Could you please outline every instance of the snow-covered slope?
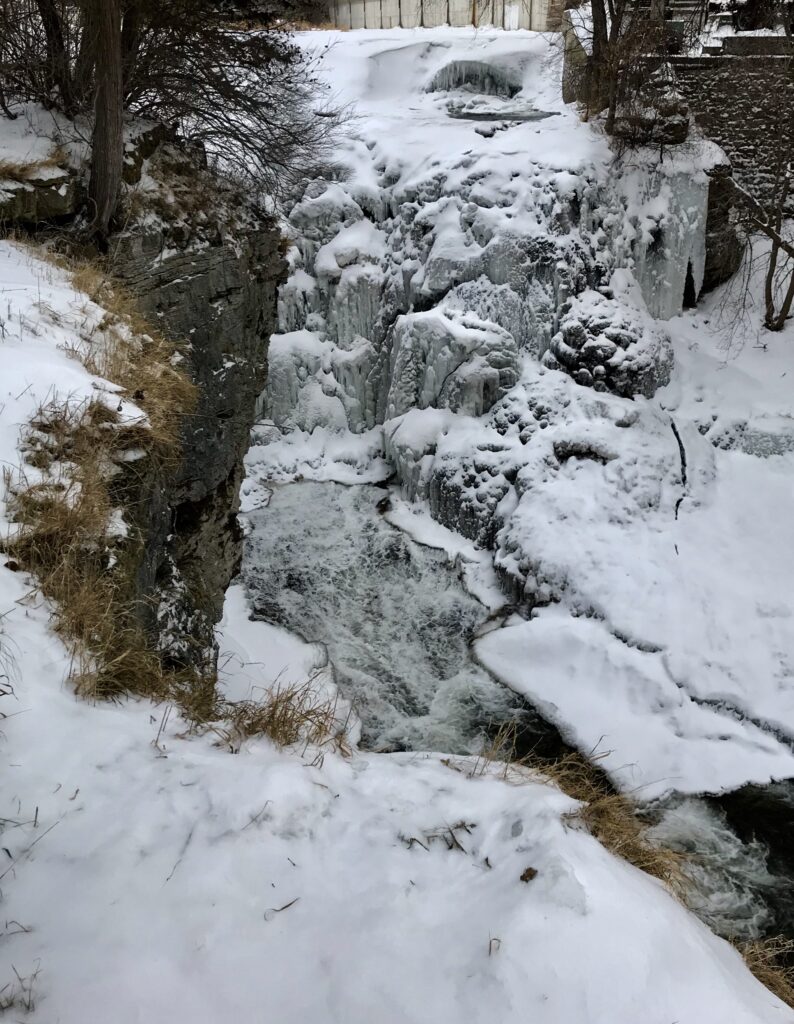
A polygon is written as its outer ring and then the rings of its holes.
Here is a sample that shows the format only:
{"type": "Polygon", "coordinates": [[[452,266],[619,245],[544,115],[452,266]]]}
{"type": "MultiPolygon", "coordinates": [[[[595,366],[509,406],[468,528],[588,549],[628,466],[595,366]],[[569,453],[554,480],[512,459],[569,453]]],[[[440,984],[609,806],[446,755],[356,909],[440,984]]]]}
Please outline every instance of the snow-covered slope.
{"type": "MultiPolygon", "coordinates": [[[[94,706],[77,700],[65,683],[69,657],[49,628],[49,613],[25,575],[0,564],[0,639],[13,692],[2,697],[0,796],[3,928],[0,938],[0,997],[17,1019],[82,1023],[187,1020],[212,1024],[228,1019],[351,1024],[474,1021],[602,1022],[618,1024],[725,1021],[748,1024],[789,1020],[790,1013],[749,975],[735,952],[682,909],[657,883],[611,856],[593,838],[563,822],[571,800],[531,779],[514,786],[492,775],[467,778],[468,762],[448,766],[439,755],[342,756],[330,749],[278,752],[263,739],[231,755],[218,736],[189,737],[175,713],[139,701],[94,706]],[[529,883],[520,879],[528,866],[538,873],[529,883]]],[[[0,456],[5,466],[19,466],[18,433],[37,404],[67,391],[77,397],[107,389],[65,353],[97,310],[56,271],[13,245],[1,243],[0,268],[4,331],[0,347],[0,456]]],[[[231,590],[222,640],[226,687],[234,697],[283,679],[299,680],[315,670],[317,651],[273,627],[247,621],[244,595],[231,590]]]]}
{"type": "MultiPolygon", "coordinates": [[[[10,856],[3,872],[2,984],[23,1003],[30,991],[34,1010],[18,1019],[87,1023],[188,1020],[200,1024],[267,1017],[302,1024],[320,1020],[342,1024],[475,1021],[544,1022],[683,1024],[755,1024],[791,1020],[792,1014],[748,974],[737,953],[688,914],[655,882],[606,853],[595,840],[560,820],[572,803],[556,791],[532,781],[513,786],[497,777],[468,778],[433,755],[341,756],[330,751],[277,752],[264,741],[248,744],[238,756],[207,739],[187,738],[178,719],[144,703],[94,707],[78,702],[62,685],[67,659],[48,631],[46,609],[25,601],[25,580],[0,569],[7,637],[17,655],[16,698],[2,743],[4,844],[10,856]],[[520,877],[529,866],[538,872],[529,883],[520,877]],[[452,829],[459,847],[444,840],[452,829]]],[[[313,656],[267,626],[234,627],[245,609],[241,593],[231,592],[224,646],[237,652],[229,665],[229,685],[241,687],[258,663],[299,673],[313,656]]]]}
{"type": "MultiPolygon", "coordinates": [[[[572,801],[533,780],[514,786],[497,777],[466,777],[467,761],[450,767],[438,755],[342,756],[329,749],[277,752],[265,741],[252,742],[234,756],[214,734],[190,738],[175,713],[141,702],[94,706],[77,700],[66,684],[68,655],[49,627],[49,613],[25,575],[0,564],[0,640],[13,693],[2,697],[0,796],[3,928],[0,938],[0,990],[16,1019],[81,1023],[252,1020],[353,1024],[477,1020],[602,1023],[733,1022],[751,1024],[789,1020],[792,1015],[749,975],[735,952],[682,909],[657,883],[611,856],[593,838],[562,821],[572,801]],[[538,872],[529,883],[520,877],[529,866],[538,872]],[[451,829],[459,845],[444,841],[451,829]]],[[[77,397],[108,389],[65,353],[97,310],[57,270],[4,242],[0,247],[3,335],[0,347],[0,456],[5,466],[19,466],[18,434],[37,404],[67,391],[77,397]]],[[[271,626],[247,622],[244,595],[231,590],[222,640],[226,686],[233,697],[278,679],[300,680],[316,669],[317,651],[271,626]]]]}

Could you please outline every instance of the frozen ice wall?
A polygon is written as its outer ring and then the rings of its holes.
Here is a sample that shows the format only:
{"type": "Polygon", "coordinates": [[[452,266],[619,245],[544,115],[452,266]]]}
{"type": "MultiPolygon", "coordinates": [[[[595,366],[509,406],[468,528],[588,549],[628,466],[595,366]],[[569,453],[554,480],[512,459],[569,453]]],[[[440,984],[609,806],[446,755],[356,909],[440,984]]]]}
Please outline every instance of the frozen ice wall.
{"type": "Polygon", "coordinates": [[[672,361],[664,330],[650,318],[668,318],[681,310],[688,274],[696,291],[702,282],[708,181],[703,169],[716,156],[701,145],[680,147],[674,158],[639,152],[618,166],[597,135],[561,102],[548,76],[549,42],[529,34],[516,51],[516,36],[435,33],[362,36],[360,43],[334,41],[344,54],[323,60],[333,86],[345,86],[359,106],[349,139],[328,178],[310,180],[287,215],[294,243],[290,274],[278,300],[281,335],[273,338],[267,410],[278,427],[311,430],[318,425],[361,432],[413,408],[443,408],[483,415],[517,382],[521,358],[542,358],[588,385],[622,394],[650,394],[669,378],[672,361]]]}
{"type": "Polygon", "coordinates": [[[359,115],[329,172],[305,184],[288,215],[294,239],[291,275],[280,296],[282,333],[271,341],[268,411],[278,428],[249,460],[271,478],[395,479],[405,496],[489,555],[505,595],[521,614],[477,642],[478,655],[492,672],[530,698],[581,750],[605,749],[604,765],[619,784],[652,793],[711,791],[792,772],[791,622],[788,546],[773,542],[790,521],[790,478],[784,466],[790,432],[790,394],[776,400],[759,416],[788,370],[733,376],[701,353],[710,343],[706,316],[675,319],[677,336],[693,322],[693,337],[676,345],[677,371],[667,322],[702,282],[709,167],[723,161],[720,151],[698,142],[615,158],[600,135],[560,100],[550,42],[537,36],[448,30],[331,36],[323,65],[340,97],[356,101],[359,115]],[[730,385],[729,415],[716,399],[730,385]],[[764,378],[755,398],[747,380],[764,378]],[[500,69],[490,80],[481,64],[500,69]]]}

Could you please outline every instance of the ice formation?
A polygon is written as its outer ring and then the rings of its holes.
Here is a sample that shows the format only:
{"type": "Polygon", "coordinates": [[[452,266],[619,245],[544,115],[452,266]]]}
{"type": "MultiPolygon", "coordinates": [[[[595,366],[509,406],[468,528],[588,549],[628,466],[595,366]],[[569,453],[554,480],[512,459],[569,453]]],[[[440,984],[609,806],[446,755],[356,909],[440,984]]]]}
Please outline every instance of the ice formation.
{"type": "MultiPolygon", "coordinates": [[[[312,179],[288,215],[294,242],[290,277],[280,292],[280,323],[286,339],[275,339],[267,405],[277,424],[305,430],[321,425],[360,432],[415,407],[446,407],[481,416],[516,382],[521,359],[542,357],[551,346],[548,362],[584,383],[625,395],[650,394],[669,379],[672,360],[664,329],[652,320],[680,313],[688,274],[698,290],[703,276],[708,179],[703,171],[720,153],[696,143],[670,160],[647,159],[617,175],[596,144],[588,155],[533,154],[535,129],[523,124],[525,149],[481,144],[414,167],[412,159],[378,136],[378,122],[365,124],[336,180],[312,179]]],[[[446,117],[452,103],[469,102],[477,94],[535,102],[546,42],[536,40],[520,55],[491,36],[487,60],[451,55],[448,45],[381,46],[364,59],[368,87],[386,97],[393,78],[405,80],[437,118],[446,117]]],[[[560,120],[563,147],[574,127],[560,120]]],[[[541,105],[554,108],[548,95],[541,105]]]]}
{"type": "Polygon", "coordinates": [[[359,120],[326,176],[308,182],[288,215],[295,247],[280,301],[281,334],[273,337],[265,409],[281,433],[251,451],[249,465],[271,479],[395,480],[405,498],[424,506],[435,520],[486,550],[518,615],[477,643],[478,657],[491,671],[531,700],[580,750],[600,749],[616,782],[646,794],[716,790],[794,772],[794,702],[790,658],[794,610],[785,591],[794,548],[758,539],[760,522],[780,532],[789,479],[784,468],[760,465],[756,453],[782,458],[794,447],[785,396],[767,415],[747,417],[748,385],[739,373],[731,391],[744,412],[726,416],[715,359],[696,361],[697,339],[675,344],[686,287],[698,293],[703,277],[709,168],[725,159],[716,148],[698,141],[617,161],[600,136],[560,100],[548,39],[487,31],[456,35],[447,31],[339,38],[322,59],[335,90],[358,103],[359,120]],[[472,102],[478,87],[491,105],[510,102],[555,115],[536,122],[468,122],[449,113],[472,102]],[[672,352],[690,368],[685,384],[675,369],[672,352]],[[744,597],[732,597],[733,579],[742,579],[744,597]]]}

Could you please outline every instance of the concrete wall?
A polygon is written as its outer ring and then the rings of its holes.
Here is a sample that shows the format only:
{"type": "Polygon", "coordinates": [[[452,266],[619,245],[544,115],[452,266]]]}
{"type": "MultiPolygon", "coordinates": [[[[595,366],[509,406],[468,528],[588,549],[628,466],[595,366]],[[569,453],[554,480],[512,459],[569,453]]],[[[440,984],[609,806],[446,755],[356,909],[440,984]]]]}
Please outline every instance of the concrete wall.
{"type": "Polygon", "coordinates": [[[435,27],[448,24],[454,27],[476,26],[481,27],[491,26],[508,29],[528,29],[542,31],[558,30],[562,9],[562,0],[330,0],[330,19],[336,27],[344,29],[388,29],[396,27],[435,27]]]}

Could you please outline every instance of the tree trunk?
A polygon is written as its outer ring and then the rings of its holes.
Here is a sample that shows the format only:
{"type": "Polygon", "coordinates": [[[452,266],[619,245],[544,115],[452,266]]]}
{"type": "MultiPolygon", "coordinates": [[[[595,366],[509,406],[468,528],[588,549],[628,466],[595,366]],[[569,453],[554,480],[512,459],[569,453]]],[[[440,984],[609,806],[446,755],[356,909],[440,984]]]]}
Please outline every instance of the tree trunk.
{"type": "Polygon", "coordinates": [[[140,8],[137,0],[132,0],[125,5],[121,35],[123,78],[123,88],[125,96],[131,72],[135,65],[139,51],[141,31],[140,8]]]}
{"type": "Polygon", "coordinates": [[[84,0],[81,4],[81,30],[80,43],[75,65],[73,80],[73,87],[78,105],[84,104],[91,90],[96,50],[96,38],[95,7],[94,0],[84,0]]]}
{"type": "MultiPolygon", "coordinates": [[[[612,69],[612,48],[610,44],[610,25],[604,0],[592,0],[591,6],[593,23],[592,38],[592,53],[589,63],[589,85],[588,108],[598,112],[608,105],[613,91],[611,79],[612,69]]],[[[610,15],[613,8],[610,4],[610,15]]]]}
{"type": "Polygon", "coordinates": [[[100,239],[106,238],[116,208],[123,167],[123,88],[120,5],[119,0],[94,0],[93,19],[96,25],[95,75],[96,79],[95,114],[89,194],[94,212],[92,231],[100,239]]]}
{"type": "Polygon", "coordinates": [[[764,326],[769,330],[775,332],[783,330],[790,315],[794,301],[794,267],[791,267],[790,275],[787,286],[785,295],[777,312],[775,310],[774,298],[770,296],[770,270],[767,274],[767,288],[766,311],[764,326]]]}
{"type": "Polygon", "coordinates": [[[777,318],[776,325],[776,330],[782,330],[791,314],[792,306],[794,306],[794,268],[790,276],[787,292],[782,304],[777,318]]]}
{"type": "Polygon", "coordinates": [[[66,49],[62,22],[53,0],[36,0],[45,35],[47,46],[48,82],[50,89],[57,88],[60,95],[60,100],[63,110],[67,113],[74,113],[74,99],[68,58],[66,49]]]}
{"type": "Polygon", "coordinates": [[[767,327],[774,321],[775,317],[774,284],[780,247],[776,241],[773,241],[770,253],[765,276],[765,288],[764,292],[765,310],[765,315],[764,320],[767,327]]]}

